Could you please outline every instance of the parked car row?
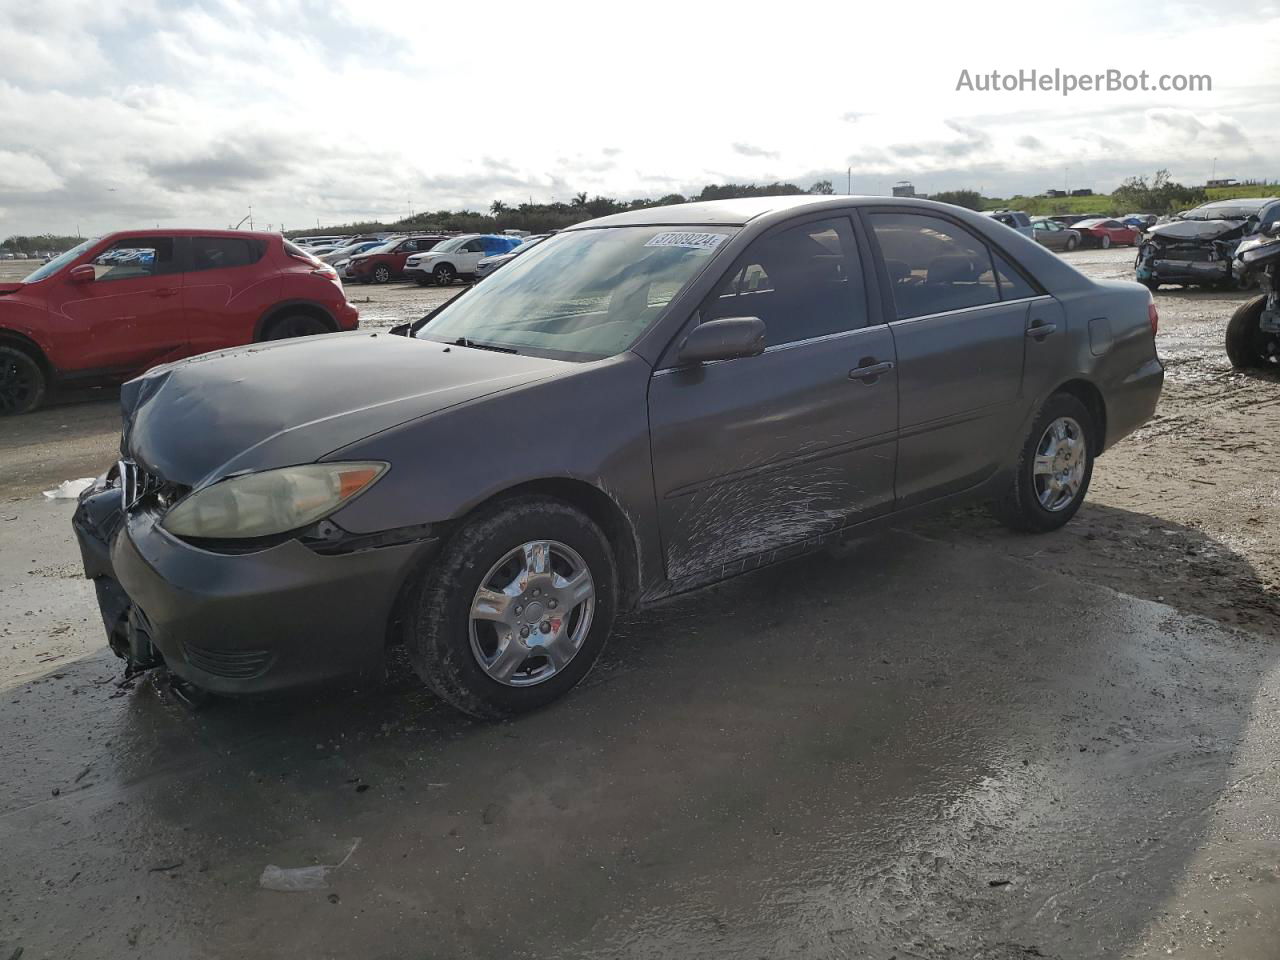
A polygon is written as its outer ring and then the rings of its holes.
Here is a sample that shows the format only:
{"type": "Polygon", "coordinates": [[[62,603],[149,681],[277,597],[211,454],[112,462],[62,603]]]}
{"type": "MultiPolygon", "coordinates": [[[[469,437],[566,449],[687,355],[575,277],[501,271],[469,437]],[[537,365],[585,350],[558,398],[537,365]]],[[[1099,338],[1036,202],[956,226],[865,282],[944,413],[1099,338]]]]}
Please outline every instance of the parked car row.
{"type": "MultiPolygon", "coordinates": [[[[1152,416],[1164,379],[1154,340],[1158,319],[1151,294],[1135,283],[1094,282],[1036,243],[970,211],[917,199],[792,196],[706,202],[637,210],[579,224],[540,241],[430,315],[382,336],[322,336],[162,365],[124,387],[121,460],[83,495],[74,519],[87,575],[95,581],[109,643],[136,670],[164,664],[176,681],[228,695],[281,691],[380,668],[389,642],[405,643],[411,663],[438,697],[477,717],[507,716],[544,705],[578,684],[601,655],[618,612],[795,556],[921,510],[986,499],[1011,527],[1041,533],[1067,524],[1085,498],[1096,457],[1152,416]],[[561,425],[526,443],[522,424],[561,425]]],[[[484,244],[456,237],[415,261],[427,278],[446,257],[482,254],[484,244]]]]}
{"type": "Polygon", "coordinates": [[[19,282],[0,282],[0,414],[24,413],[39,406],[53,384],[119,382],[159,364],[226,347],[357,328],[358,312],[348,301],[334,269],[277,234],[237,231],[143,230],[90,239],[36,269],[19,282]]]}

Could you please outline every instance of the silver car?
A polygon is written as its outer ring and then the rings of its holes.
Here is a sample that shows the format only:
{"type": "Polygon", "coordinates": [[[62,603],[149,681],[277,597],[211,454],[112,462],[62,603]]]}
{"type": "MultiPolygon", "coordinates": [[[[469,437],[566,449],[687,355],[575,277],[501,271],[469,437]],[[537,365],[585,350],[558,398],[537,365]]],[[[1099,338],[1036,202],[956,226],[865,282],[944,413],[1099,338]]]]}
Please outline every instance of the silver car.
{"type": "Polygon", "coordinates": [[[1075,249],[1080,245],[1081,239],[1080,233],[1073,229],[1066,227],[1058,221],[1045,218],[1036,218],[1032,223],[1035,241],[1052,250],[1059,251],[1070,251],[1075,249]]]}

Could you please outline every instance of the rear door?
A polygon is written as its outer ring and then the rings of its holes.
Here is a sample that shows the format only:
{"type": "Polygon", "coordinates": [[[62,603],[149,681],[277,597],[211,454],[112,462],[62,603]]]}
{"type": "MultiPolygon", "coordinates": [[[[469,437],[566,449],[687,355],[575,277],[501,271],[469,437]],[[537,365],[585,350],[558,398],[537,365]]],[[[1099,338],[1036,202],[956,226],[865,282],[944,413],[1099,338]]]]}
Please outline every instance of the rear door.
{"type": "Polygon", "coordinates": [[[188,336],[182,304],[181,252],[178,239],[172,236],[142,236],[118,238],[90,261],[95,268],[96,279],[85,283],[71,283],[66,270],[61,274],[59,287],[50,296],[51,311],[63,314],[71,325],[85,336],[81,370],[99,372],[132,372],[183,356],[187,352],[188,336]]]}
{"type": "MultiPolygon", "coordinates": [[[[1024,418],[1024,363],[1029,343],[1038,350],[1055,351],[1066,341],[1060,322],[1036,315],[1036,322],[1053,324],[1035,339],[1028,335],[1033,301],[1047,298],[997,251],[959,222],[933,214],[906,213],[882,208],[866,215],[881,258],[886,303],[897,356],[900,403],[897,484],[897,507],[903,508],[968,488],[988,478],[1004,461],[1024,418]]],[[[1036,355],[1037,370],[1044,358],[1036,355]]]]}
{"type": "Polygon", "coordinates": [[[678,368],[661,364],[652,379],[649,396],[653,472],[668,578],[678,582],[710,580],[777,558],[781,553],[807,545],[849,523],[887,512],[892,507],[897,400],[892,337],[866,294],[864,263],[850,218],[826,217],[778,228],[752,243],[701,307],[693,322],[740,316],[758,316],[766,325],[766,349],[762,355],[678,368]]]}
{"type": "Polygon", "coordinates": [[[190,337],[190,353],[196,354],[253,341],[259,321],[280,298],[282,279],[278,270],[266,268],[267,241],[257,237],[195,236],[188,238],[188,263],[183,284],[183,300],[190,337]]]}

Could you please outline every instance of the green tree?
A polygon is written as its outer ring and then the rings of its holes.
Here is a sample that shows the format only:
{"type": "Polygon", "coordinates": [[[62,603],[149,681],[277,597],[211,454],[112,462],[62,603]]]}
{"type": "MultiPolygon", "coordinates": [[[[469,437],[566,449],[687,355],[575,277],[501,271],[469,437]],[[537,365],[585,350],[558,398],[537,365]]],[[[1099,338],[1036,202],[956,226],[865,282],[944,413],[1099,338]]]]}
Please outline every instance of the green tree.
{"type": "Polygon", "coordinates": [[[982,210],[984,205],[982,197],[977,191],[962,189],[963,190],[946,191],[930,195],[930,199],[935,201],[954,205],[977,211],[982,210]]]}
{"type": "Polygon", "coordinates": [[[809,189],[809,194],[828,195],[832,195],[835,193],[831,180],[821,180],[814,183],[809,189]]]}

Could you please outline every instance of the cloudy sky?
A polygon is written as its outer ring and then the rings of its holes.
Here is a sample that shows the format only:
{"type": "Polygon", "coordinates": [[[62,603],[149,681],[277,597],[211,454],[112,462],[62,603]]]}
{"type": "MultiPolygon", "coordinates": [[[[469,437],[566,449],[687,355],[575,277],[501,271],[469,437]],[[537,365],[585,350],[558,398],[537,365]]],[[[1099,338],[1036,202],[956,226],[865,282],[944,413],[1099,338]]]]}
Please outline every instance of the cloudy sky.
{"type": "Polygon", "coordinates": [[[397,3],[392,0],[204,0],[200,2],[0,1],[0,234],[93,232],[154,224],[226,226],[253,208],[255,225],[292,228],[446,208],[569,198],[577,191],[627,197],[694,191],[707,182],[827,179],[856,193],[887,193],[894,180],[910,179],[924,192],[973,186],[997,196],[1067,185],[1109,190],[1125,177],[1167,166],[1183,182],[1219,176],[1280,178],[1280,2],[1023,4],[690,3],[650,0],[640,7],[550,0],[397,3]],[[1211,93],[984,93],[955,90],[960,73],[1034,69],[1090,73],[1108,70],[1211,74],[1211,93]]]}

